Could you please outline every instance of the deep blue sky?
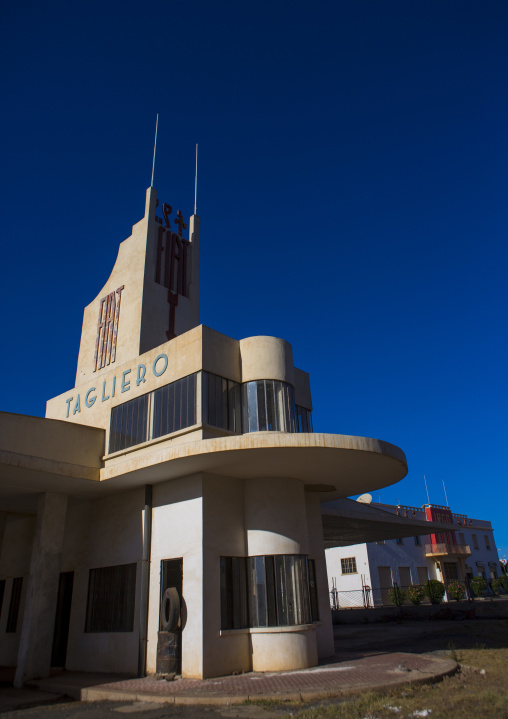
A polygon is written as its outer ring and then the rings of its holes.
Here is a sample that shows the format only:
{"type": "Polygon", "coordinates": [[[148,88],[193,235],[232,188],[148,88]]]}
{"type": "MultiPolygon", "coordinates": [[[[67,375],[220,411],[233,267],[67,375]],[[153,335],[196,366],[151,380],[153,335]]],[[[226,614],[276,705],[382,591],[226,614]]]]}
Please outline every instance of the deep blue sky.
{"type": "Polygon", "coordinates": [[[267,333],[292,342],[296,364],[311,373],[315,430],[381,438],[402,447],[408,457],[409,475],[399,485],[374,493],[375,500],[420,505],[427,500],[422,475],[426,474],[432,502],[444,504],[443,479],[452,510],[492,521],[498,546],[508,553],[506,518],[506,366],[508,126],[508,2],[483,0],[264,1],[134,1],[48,2],[3,0],[0,19],[2,256],[1,281],[3,326],[1,409],[43,416],[47,399],[73,387],[83,309],[102,288],[114,263],[117,248],[143,214],[145,189],[150,184],[155,116],[160,113],[155,185],[161,198],[189,215],[193,209],[194,143],[200,144],[198,212],[202,219],[201,322],[236,338],[267,333]]]}

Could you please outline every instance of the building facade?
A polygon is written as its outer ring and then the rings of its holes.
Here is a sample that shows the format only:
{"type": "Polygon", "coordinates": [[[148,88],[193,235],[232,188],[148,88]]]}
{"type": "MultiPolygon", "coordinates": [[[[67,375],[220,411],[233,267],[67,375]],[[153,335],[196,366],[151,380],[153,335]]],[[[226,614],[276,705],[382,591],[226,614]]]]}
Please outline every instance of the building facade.
{"type": "MultiPolygon", "coordinates": [[[[402,479],[408,473],[405,455],[398,447],[376,439],[312,432],[309,374],[294,365],[291,344],[279,338],[259,336],[236,340],[199,324],[199,270],[200,222],[195,214],[188,222],[166,202],[159,205],[155,188],[148,188],[144,216],[120,246],[117,259],[106,285],[84,311],[75,386],[47,402],[46,418],[0,413],[0,665],[16,666],[17,686],[29,678],[47,676],[52,666],[76,670],[141,674],[172,670],[187,677],[205,678],[238,671],[296,669],[311,666],[334,651],[327,579],[322,502],[384,487],[402,479]]],[[[326,519],[326,547],[342,543],[347,526],[361,533],[370,522],[365,509],[352,502],[326,519]]],[[[426,530],[416,523],[383,514],[382,536],[426,530]]]]}

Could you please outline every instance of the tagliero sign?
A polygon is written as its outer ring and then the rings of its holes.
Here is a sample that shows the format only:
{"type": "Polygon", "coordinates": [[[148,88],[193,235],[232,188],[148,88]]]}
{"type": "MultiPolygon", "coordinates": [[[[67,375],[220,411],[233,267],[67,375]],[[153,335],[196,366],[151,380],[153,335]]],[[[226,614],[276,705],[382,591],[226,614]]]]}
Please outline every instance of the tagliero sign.
{"type": "Polygon", "coordinates": [[[97,327],[97,332],[94,359],[94,372],[115,362],[116,356],[116,349],[121,300],[121,294],[124,288],[123,284],[121,287],[101,299],[97,327]]]}
{"type": "MultiPolygon", "coordinates": [[[[110,381],[104,380],[100,389],[94,386],[89,389],[84,396],[83,408],[91,408],[99,398],[101,403],[115,397],[115,393],[123,393],[131,390],[131,382],[136,384],[137,387],[146,381],[147,368],[145,364],[141,363],[136,368],[135,375],[128,377],[133,372],[130,368],[121,373],[118,383],[115,375],[110,381]]],[[[165,372],[168,365],[168,357],[165,353],[161,353],[155,359],[149,369],[155,378],[161,377],[165,372]]],[[[67,407],[66,418],[69,418],[72,405],[72,415],[80,413],[82,408],[81,401],[81,396],[79,393],[75,399],[73,395],[65,400],[67,407]]]]}

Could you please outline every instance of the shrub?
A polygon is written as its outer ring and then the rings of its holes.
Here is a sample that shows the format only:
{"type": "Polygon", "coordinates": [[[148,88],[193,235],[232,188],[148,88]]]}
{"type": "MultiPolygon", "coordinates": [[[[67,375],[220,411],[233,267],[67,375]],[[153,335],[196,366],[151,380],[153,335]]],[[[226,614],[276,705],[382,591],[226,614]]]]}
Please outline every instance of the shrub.
{"type": "Polygon", "coordinates": [[[495,594],[499,594],[499,590],[502,589],[508,594],[508,577],[504,576],[497,578],[493,578],[491,582],[491,586],[495,594]]]}
{"type": "Polygon", "coordinates": [[[462,598],[465,592],[465,585],[461,582],[457,580],[453,580],[448,586],[447,590],[450,597],[458,602],[462,598]]]}
{"type": "Polygon", "coordinates": [[[396,606],[401,606],[406,598],[406,591],[399,587],[395,586],[389,590],[388,595],[391,602],[396,606]]]}
{"type": "Polygon", "coordinates": [[[426,584],[424,588],[425,594],[430,600],[432,604],[440,604],[443,599],[445,591],[445,586],[441,581],[434,579],[430,579],[426,584]]]}
{"type": "Polygon", "coordinates": [[[481,596],[486,587],[486,583],[485,579],[481,576],[474,576],[470,581],[470,585],[473,592],[477,597],[481,596]]]}
{"type": "Polygon", "coordinates": [[[423,587],[419,585],[411,585],[407,591],[407,598],[415,605],[419,605],[422,601],[425,595],[423,587]]]}
{"type": "Polygon", "coordinates": [[[493,591],[496,595],[499,594],[499,591],[502,586],[502,585],[499,578],[493,578],[491,581],[491,587],[493,591]]]}

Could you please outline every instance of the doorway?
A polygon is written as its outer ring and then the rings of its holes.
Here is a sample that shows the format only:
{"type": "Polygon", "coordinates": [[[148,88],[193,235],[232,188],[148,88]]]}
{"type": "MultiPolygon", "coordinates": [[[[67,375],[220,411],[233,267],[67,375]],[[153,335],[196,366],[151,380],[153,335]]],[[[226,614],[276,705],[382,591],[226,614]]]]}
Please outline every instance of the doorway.
{"type": "Polygon", "coordinates": [[[392,574],[390,566],[379,566],[378,569],[379,586],[381,591],[381,601],[383,605],[389,605],[390,601],[389,594],[390,590],[393,586],[392,574]]]}
{"type": "Polygon", "coordinates": [[[157,648],[156,670],[158,674],[166,674],[170,673],[181,674],[183,607],[182,591],[183,587],[183,558],[161,560],[160,583],[159,626],[157,648]]]}
{"type": "Polygon", "coordinates": [[[74,571],[60,573],[53,639],[51,662],[51,667],[65,667],[68,641],[73,587],[74,571]]]}

